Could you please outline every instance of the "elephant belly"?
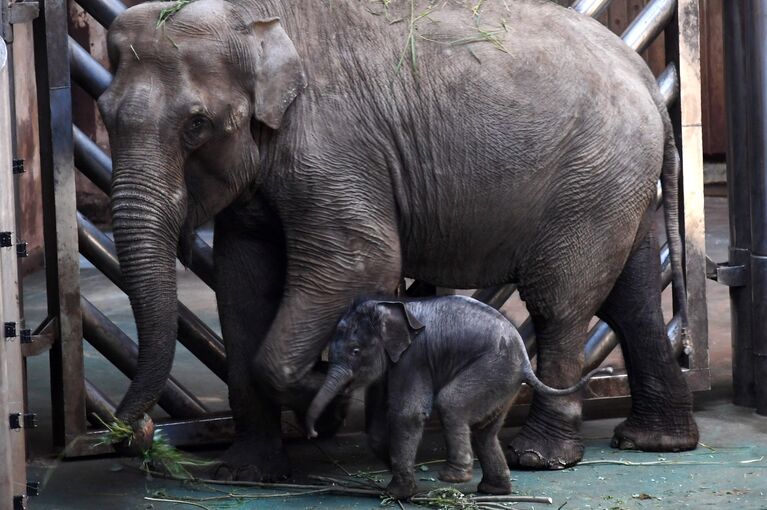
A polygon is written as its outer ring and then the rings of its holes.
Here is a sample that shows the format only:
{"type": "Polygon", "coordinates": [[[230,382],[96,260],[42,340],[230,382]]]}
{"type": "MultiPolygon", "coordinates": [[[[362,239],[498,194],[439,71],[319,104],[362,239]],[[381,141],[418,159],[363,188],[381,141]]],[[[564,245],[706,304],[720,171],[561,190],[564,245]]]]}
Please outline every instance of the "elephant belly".
{"type": "MultiPolygon", "coordinates": [[[[473,227],[465,224],[425,236],[422,240],[403,243],[403,272],[405,276],[425,281],[438,286],[454,288],[477,288],[506,283],[514,280],[516,265],[527,244],[526,236],[514,234],[520,230],[514,227],[514,222],[490,222],[486,221],[473,227]]],[[[484,216],[495,216],[496,221],[503,216],[502,211],[488,211],[484,216]]]]}

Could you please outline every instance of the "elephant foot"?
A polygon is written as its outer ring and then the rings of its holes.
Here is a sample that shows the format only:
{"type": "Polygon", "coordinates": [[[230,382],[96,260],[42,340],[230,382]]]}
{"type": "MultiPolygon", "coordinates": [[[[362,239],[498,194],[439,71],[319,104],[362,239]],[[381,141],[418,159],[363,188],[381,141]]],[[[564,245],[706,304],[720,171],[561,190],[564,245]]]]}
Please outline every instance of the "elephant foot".
{"type": "Polygon", "coordinates": [[[438,478],[442,481],[449,483],[462,483],[470,481],[472,478],[472,467],[464,468],[458,468],[448,465],[447,464],[438,474],[438,478]]]}
{"type": "Polygon", "coordinates": [[[261,445],[243,441],[234,443],[222,456],[212,470],[212,478],[217,480],[230,481],[275,482],[287,479],[291,472],[290,462],[284,450],[280,448],[266,448],[261,445]]]}
{"type": "Polygon", "coordinates": [[[393,498],[397,500],[408,500],[416,493],[417,489],[416,483],[413,478],[406,478],[394,476],[385,491],[393,498]]]}
{"type": "Polygon", "coordinates": [[[520,467],[545,470],[560,470],[575,465],[582,459],[584,448],[582,442],[576,439],[563,439],[531,431],[526,425],[508,446],[507,461],[510,467],[520,467]]]}
{"type": "Polygon", "coordinates": [[[666,415],[662,418],[647,419],[631,416],[615,428],[611,443],[611,447],[625,450],[639,450],[651,452],[675,452],[692,450],[697,447],[699,439],[699,432],[691,411],[687,410],[674,415],[666,415]]]}
{"type": "Polygon", "coordinates": [[[478,486],[477,491],[481,493],[493,495],[506,495],[511,493],[512,487],[509,477],[496,479],[483,477],[483,478],[478,486]]]}

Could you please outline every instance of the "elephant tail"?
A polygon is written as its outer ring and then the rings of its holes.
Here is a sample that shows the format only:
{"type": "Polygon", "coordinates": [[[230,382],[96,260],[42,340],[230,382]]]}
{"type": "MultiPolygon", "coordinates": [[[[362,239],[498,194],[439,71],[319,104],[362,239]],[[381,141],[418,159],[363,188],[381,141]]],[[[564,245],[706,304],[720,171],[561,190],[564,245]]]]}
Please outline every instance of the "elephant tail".
{"type": "Polygon", "coordinates": [[[569,395],[578,391],[585,387],[591,378],[597,375],[609,375],[613,373],[613,367],[598,368],[593,370],[581,378],[579,382],[573,386],[561,389],[553,388],[545,384],[538,378],[533,369],[523,340],[516,330],[512,336],[517,345],[518,351],[522,357],[521,367],[523,372],[523,381],[528,383],[535,391],[545,395],[554,396],[562,396],[569,395]]]}
{"type": "Polygon", "coordinates": [[[598,368],[593,370],[581,378],[577,384],[566,388],[560,389],[553,388],[543,383],[536,375],[529,362],[523,367],[524,375],[524,380],[537,392],[545,395],[554,396],[563,396],[572,394],[580,390],[586,386],[591,378],[597,375],[610,375],[614,372],[612,367],[598,368]]]}
{"type": "Polygon", "coordinates": [[[672,294],[674,309],[680,316],[681,324],[681,337],[684,345],[688,345],[687,338],[689,331],[687,293],[683,265],[683,247],[680,230],[679,199],[679,181],[680,159],[674,139],[673,131],[668,115],[665,111],[666,137],[664,153],[664,158],[661,176],[661,183],[663,198],[664,215],[671,262],[672,280],[672,294]]]}

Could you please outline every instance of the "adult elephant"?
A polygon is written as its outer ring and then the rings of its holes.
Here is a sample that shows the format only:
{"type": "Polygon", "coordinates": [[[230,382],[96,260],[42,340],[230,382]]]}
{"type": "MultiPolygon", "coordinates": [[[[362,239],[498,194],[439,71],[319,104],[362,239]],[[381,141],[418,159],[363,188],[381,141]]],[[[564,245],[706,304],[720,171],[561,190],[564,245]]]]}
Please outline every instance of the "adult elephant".
{"type": "MultiPolygon", "coordinates": [[[[109,52],[116,78],[98,102],[109,131],[115,167],[112,196],[115,241],[139,331],[139,367],[117,416],[132,422],[156,402],[172,364],[176,331],[175,253],[193,228],[214,216],[218,304],[228,356],[230,397],[238,437],[224,459],[236,477],[266,479],[284,476],[289,469],[280,438],[280,403],[297,394],[310,398],[323,379],[312,369],[342,311],[359,294],[393,291],[403,274],[445,287],[472,288],[516,282],[535,323],[540,379],[555,388],[576,384],[582,372],[584,342],[590,318],[597,313],[620,333],[633,397],[631,415],[615,430],[614,447],[664,451],[695,448],[698,437],[688,389],[668,345],[660,307],[658,251],[651,220],[658,177],[663,175],[677,296],[683,296],[676,197],[678,160],[669,119],[653,77],[642,60],[598,22],[542,0],[498,2],[389,2],[277,0],[197,0],[185,6],[151,2],[126,10],[109,29],[109,52]]],[[[561,469],[582,457],[580,398],[536,396],[528,421],[508,449],[510,464],[561,469]]]]}

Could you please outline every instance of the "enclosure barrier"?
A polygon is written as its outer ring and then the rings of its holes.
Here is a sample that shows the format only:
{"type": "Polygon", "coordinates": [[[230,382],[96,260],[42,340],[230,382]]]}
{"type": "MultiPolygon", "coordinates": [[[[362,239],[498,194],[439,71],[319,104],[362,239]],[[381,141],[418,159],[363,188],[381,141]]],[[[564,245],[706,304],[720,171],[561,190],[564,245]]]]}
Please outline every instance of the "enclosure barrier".
{"type": "Polygon", "coordinates": [[[728,127],[728,153],[727,175],[730,224],[730,245],[728,262],[711,268],[711,277],[730,287],[732,327],[734,402],[739,405],[756,408],[758,414],[767,415],[767,146],[767,62],[767,0],[742,0],[724,3],[724,22],[728,127]]]}
{"type": "Polygon", "coordinates": [[[17,258],[18,231],[14,203],[15,177],[13,169],[13,111],[11,90],[10,57],[6,42],[0,33],[0,340],[0,509],[9,510],[22,507],[25,503],[27,489],[26,476],[26,450],[24,429],[34,425],[34,417],[26,413],[23,380],[22,348],[17,258]]]}
{"type": "MultiPolygon", "coordinates": [[[[58,391],[54,418],[57,443],[64,444],[85,433],[95,434],[101,425],[94,415],[109,420],[115,405],[83,375],[82,350],[83,337],[129,378],[136,370],[137,345],[79,293],[77,241],[81,253],[118,287],[124,288],[113,241],[74,208],[74,166],[105,193],[110,193],[112,166],[111,158],[71,121],[70,78],[96,100],[111,82],[113,76],[66,32],[66,3],[61,0],[42,0],[42,16],[35,24],[36,56],[39,84],[41,148],[46,153],[43,159],[47,270],[49,287],[49,316],[62,318],[54,323],[56,341],[52,354],[52,380],[58,391]],[[87,429],[86,417],[95,428],[87,429]]],[[[679,48],[696,42],[682,38],[677,28],[681,22],[697,26],[697,0],[672,0],[651,0],[621,35],[628,46],[641,53],[665,28],[668,65],[658,78],[658,85],[672,115],[679,146],[683,149],[686,265],[693,345],[682,345],[678,314],[666,325],[674,354],[680,358],[692,389],[703,389],[708,386],[705,299],[701,300],[701,264],[702,204],[695,201],[701,186],[698,162],[693,156],[696,143],[693,118],[701,102],[694,96],[696,61],[679,48]]],[[[159,404],[172,418],[162,425],[172,442],[178,444],[209,442],[232,436],[232,421],[228,415],[211,415],[202,403],[172,377],[166,384],[159,404]]],[[[178,339],[219,378],[226,381],[226,359],[222,340],[179,302],[178,339]]],[[[618,337],[601,321],[591,329],[585,349],[586,371],[600,365],[618,344],[618,337]]],[[[196,236],[190,259],[183,262],[209,286],[215,289],[212,248],[196,236]]],[[[80,6],[106,28],[125,7],[117,0],[78,0],[80,6]]],[[[628,394],[626,374],[596,378],[589,386],[592,397],[609,397],[628,394]]],[[[499,309],[517,291],[513,284],[477,290],[473,296],[499,309]]],[[[610,0],[578,0],[572,8],[586,15],[597,16],[609,6],[610,0]]],[[[519,326],[530,355],[535,354],[535,334],[529,318],[519,326]]],[[[85,441],[67,451],[71,457],[103,452],[85,441]]],[[[434,292],[434,286],[416,280],[406,291],[411,295],[427,295],[434,292]]],[[[661,249],[664,288],[671,282],[668,247],[661,249]]]]}

